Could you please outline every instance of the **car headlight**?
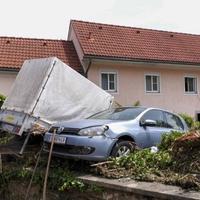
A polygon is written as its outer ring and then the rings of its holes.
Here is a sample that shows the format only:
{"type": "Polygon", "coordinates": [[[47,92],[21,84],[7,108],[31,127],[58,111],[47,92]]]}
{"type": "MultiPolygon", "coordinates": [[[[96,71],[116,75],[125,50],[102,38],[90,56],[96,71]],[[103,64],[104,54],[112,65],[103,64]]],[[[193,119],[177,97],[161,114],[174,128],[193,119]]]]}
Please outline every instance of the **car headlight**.
{"type": "Polygon", "coordinates": [[[84,136],[90,136],[90,137],[94,136],[98,136],[103,135],[106,130],[108,130],[108,126],[99,126],[97,127],[91,127],[83,129],[81,129],[78,133],[79,135],[84,136]]]}

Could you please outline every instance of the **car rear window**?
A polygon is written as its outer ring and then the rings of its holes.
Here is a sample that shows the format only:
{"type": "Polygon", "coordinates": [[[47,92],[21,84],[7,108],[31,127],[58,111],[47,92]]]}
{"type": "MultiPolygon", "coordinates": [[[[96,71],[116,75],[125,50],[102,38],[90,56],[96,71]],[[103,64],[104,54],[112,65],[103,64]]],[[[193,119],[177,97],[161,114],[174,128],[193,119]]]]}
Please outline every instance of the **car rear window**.
{"type": "Polygon", "coordinates": [[[133,108],[118,108],[110,110],[106,112],[99,113],[90,117],[90,119],[100,119],[117,120],[130,120],[134,119],[141,113],[145,110],[145,108],[137,107],[133,108]]]}

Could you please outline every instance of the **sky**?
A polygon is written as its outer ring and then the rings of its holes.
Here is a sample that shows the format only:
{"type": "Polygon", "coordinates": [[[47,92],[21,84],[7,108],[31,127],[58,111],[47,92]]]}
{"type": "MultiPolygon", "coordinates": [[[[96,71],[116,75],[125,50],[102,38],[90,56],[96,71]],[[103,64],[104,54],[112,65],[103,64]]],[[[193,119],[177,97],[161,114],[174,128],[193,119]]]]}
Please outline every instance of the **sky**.
{"type": "Polygon", "coordinates": [[[95,22],[120,25],[161,30],[190,33],[200,35],[200,0],[0,0],[0,36],[7,36],[52,39],[62,39],[66,40],[70,21],[72,19],[95,22]]]}

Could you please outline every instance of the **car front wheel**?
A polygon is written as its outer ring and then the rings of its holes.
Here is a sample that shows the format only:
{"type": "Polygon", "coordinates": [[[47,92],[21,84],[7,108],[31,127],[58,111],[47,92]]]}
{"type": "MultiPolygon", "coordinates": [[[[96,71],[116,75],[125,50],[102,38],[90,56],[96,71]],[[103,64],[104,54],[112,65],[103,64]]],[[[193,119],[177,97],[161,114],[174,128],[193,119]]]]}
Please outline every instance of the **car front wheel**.
{"type": "Polygon", "coordinates": [[[133,150],[134,152],[135,146],[134,142],[130,141],[127,141],[121,140],[117,142],[113,149],[111,153],[111,156],[116,157],[126,156],[132,152],[133,150]]]}

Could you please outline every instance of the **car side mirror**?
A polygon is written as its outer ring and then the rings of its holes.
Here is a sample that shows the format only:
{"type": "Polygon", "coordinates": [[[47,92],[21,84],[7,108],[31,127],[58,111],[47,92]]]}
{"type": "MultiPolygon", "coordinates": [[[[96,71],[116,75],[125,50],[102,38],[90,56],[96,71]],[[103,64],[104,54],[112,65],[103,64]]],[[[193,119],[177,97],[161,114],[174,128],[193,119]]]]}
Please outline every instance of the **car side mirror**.
{"type": "Polygon", "coordinates": [[[145,127],[146,126],[156,126],[156,124],[157,124],[155,120],[145,119],[147,120],[142,120],[140,121],[140,125],[145,127]]]}

